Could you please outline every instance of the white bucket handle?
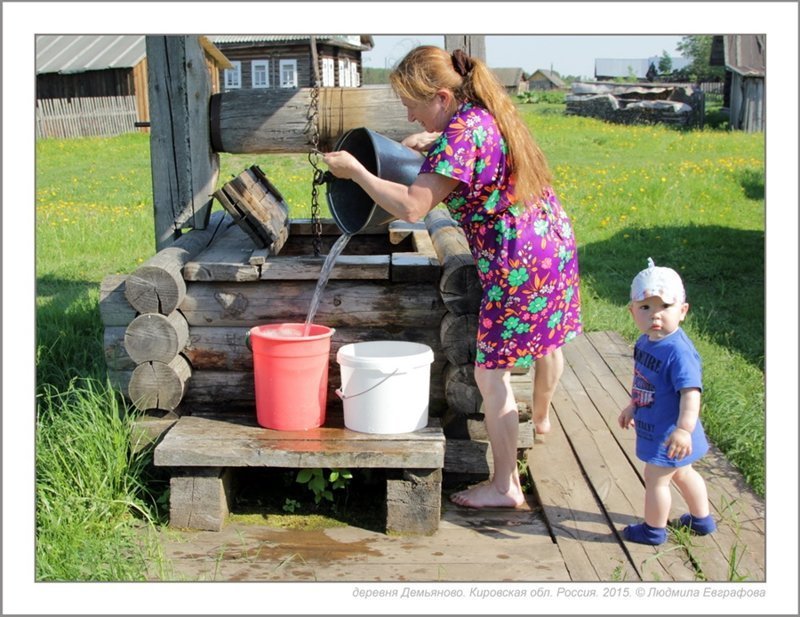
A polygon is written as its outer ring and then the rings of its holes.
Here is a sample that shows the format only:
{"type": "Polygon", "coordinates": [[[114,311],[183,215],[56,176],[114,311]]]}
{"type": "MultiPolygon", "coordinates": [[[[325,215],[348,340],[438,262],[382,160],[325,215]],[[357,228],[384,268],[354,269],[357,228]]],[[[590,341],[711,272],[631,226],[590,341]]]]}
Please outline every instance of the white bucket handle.
{"type": "Polygon", "coordinates": [[[398,373],[400,369],[398,366],[392,373],[388,375],[378,383],[355,395],[345,395],[341,389],[341,388],[336,389],[335,392],[339,398],[343,400],[347,399],[351,399],[362,395],[376,388],[393,376],[398,373]]]}

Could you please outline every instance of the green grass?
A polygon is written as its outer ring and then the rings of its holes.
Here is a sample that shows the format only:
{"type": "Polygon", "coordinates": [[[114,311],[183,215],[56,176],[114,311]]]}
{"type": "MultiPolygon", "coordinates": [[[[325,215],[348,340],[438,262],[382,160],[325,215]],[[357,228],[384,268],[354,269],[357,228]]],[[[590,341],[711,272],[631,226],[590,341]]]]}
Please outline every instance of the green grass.
{"type": "MultiPolygon", "coordinates": [[[[574,222],[579,246],[585,323],[587,330],[615,330],[632,342],[637,334],[626,307],[630,281],[651,256],[657,264],[674,267],[683,275],[691,307],[685,326],[704,359],[705,381],[702,417],[711,439],[742,472],[753,490],[765,494],[764,288],[764,135],[715,130],[681,131],[661,127],[617,126],[591,119],[563,116],[563,106],[539,103],[520,107],[550,161],[557,189],[574,222]]],[[[134,531],[143,524],[158,524],[163,515],[155,503],[162,486],[146,475],[147,452],[134,457],[128,449],[133,414],[105,381],[102,326],[97,306],[99,282],[109,274],[130,272],[155,253],[148,135],[136,134],[106,139],[42,140],[36,144],[37,544],[37,580],[141,580],[146,576],[145,560],[159,557],[134,531]]],[[[309,217],[312,171],[304,155],[221,155],[220,185],[252,164],[259,164],[287,199],[292,217],[309,217]]],[[[330,215],[321,194],[321,215],[330,215]]]]}

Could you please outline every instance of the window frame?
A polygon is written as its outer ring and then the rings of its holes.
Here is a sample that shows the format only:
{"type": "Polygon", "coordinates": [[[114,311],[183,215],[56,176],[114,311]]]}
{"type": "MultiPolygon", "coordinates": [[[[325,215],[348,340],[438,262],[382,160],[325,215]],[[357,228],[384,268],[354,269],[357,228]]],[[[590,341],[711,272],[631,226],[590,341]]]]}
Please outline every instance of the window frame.
{"type": "Polygon", "coordinates": [[[263,89],[270,88],[270,63],[268,59],[251,60],[251,85],[252,89],[263,89]],[[265,82],[263,85],[256,82],[257,73],[259,68],[263,68],[265,82]]]}
{"type": "Polygon", "coordinates": [[[299,88],[298,68],[297,70],[298,62],[296,59],[281,59],[279,62],[279,82],[281,88],[299,88]],[[291,84],[284,83],[284,73],[285,69],[291,70],[293,83],[291,84]]]}
{"type": "Polygon", "coordinates": [[[242,85],[242,62],[237,60],[238,61],[230,61],[233,68],[231,69],[224,69],[223,79],[223,83],[225,91],[241,89],[242,85]]]}

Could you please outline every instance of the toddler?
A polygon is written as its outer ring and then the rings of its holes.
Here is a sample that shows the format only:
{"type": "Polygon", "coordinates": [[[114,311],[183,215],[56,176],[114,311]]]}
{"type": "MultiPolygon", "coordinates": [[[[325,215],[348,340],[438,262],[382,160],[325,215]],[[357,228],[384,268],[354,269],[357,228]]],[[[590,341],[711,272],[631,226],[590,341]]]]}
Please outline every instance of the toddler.
{"type": "Polygon", "coordinates": [[[629,309],[637,326],[642,333],[634,347],[634,376],[630,404],[619,414],[619,424],[624,429],[636,427],[636,456],[644,461],[645,499],[644,523],[626,526],[622,534],[626,540],[643,544],[658,545],[667,539],[666,529],[671,503],[670,482],[674,480],[689,508],[689,512],[680,517],[678,524],[702,536],[715,531],[716,525],[710,513],[705,481],[691,465],[708,451],[708,444],[699,418],[702,383],[701,360],[691,341],[680,327],[688,311],[683,284],[679,275],[673,269],[655,266],[652,259],[648,259],[648,267],[633,279],[629,309]]]}

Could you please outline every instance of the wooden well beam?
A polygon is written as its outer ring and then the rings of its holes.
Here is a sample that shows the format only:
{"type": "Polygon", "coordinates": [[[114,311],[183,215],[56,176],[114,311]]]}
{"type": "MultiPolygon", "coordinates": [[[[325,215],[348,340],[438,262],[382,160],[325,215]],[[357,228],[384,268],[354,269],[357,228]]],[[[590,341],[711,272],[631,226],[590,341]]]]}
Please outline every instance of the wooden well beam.
{"type": "MultiPolygon", "coordinates": [[[[311,148],[308,114],[311,105],[313,88],[293,89],[241,90],[216,94],[211,97],[210,108],[211,145],[216,152],[239,153],[306,153],[311,148]]],[[[324,151],[332,150],[338,138],[350,129],[366,127],[397,141],[421,129],[418,125],[408,122],[406,110],[389,85],[364,88],[319,88],[318,113],[320,149],[324,151]]]]}

